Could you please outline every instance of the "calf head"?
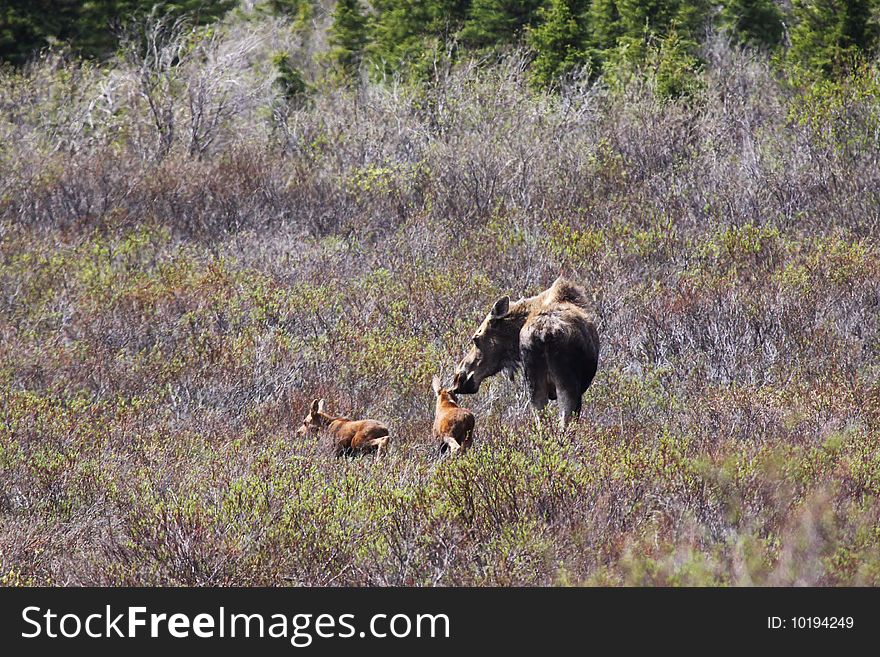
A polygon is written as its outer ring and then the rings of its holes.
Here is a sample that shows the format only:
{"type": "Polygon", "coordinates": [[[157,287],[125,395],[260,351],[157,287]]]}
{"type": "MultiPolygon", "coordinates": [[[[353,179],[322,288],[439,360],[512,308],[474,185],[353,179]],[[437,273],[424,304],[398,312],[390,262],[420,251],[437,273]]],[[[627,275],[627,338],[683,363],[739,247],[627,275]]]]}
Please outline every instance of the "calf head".
{"type": "Polygon", "coordinates": [[[435,375],[432,381],[432,388],[439,401],[444,404],[448,404],[457,405],[457,399],[454,393],[451,389],[443,388],[439,377],[435,375]]]}
{"type": "Polygon", "coordinates": [[[315,399],[311,404],[309,411],[305,418],[303,419],[302,424],[297,431],[297,435],[304,436],[310,433],[315,434],[326,425],[323,415],[324,407],[324,399],[319,400],[315,399]]]}

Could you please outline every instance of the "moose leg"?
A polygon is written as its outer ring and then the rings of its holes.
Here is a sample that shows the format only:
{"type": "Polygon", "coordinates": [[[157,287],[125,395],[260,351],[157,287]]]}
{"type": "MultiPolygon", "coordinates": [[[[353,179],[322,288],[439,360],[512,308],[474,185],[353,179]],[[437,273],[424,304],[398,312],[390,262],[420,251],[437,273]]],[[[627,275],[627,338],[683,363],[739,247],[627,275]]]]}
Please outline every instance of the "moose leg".
{"type": "Polygon", "coordinates": [[[576,391],[572,393],[568,390],[563,390],[560,395],[559,403],[560,407],[560,411],[561,425],[563,429],[569,424],[572,419],[577,419],[580,414],[582,402],[581,397],[576,391]]]}
{"type": "Polygon", "coordinates": [[[563,429],[570,423],[572,419],[577,419],[580,413],[582,404],[582,391],[574,374],[563,367],[556,367],[554,373],[554,381],[557,392],[560,415],[561,425],[563,429]]]}
{"type": "Polygon", "coordinates": [[[540,427],[542,420],[542,413],[549,401],[548,388],[546,382],[546,378],[542,378],[537,381],[529,381],[530,399],[530,405],[536,422],[540,427]]]}
{"type": "Polygon", "coordinates": [[[538,415],[546,406],[550,397],[550,387],[548,377],[548,370],[546,358],[540,350],[531,349],[522,351],[523,370],[529,387],[531,407],[538,415]]]}
{"type": "Polygon", "coordinates": [[[546,384],[539,383],[530,386],[530,403],[534,410],[538,412],[542,411],[548,403],[549,399],[546,384]]]}
{"type": "Polygon", "coordinates": [[[570,346],[568,363],[558,360],[551,360],[550,368],[560,392],[561,419],[564,428],[572,418],[580,415],[583,396],[593,380],[597,370],[599,347],[599,339],[595,327],[591,324],[584,328],[581,336],[583,340],[579,344],[570,346]]]}

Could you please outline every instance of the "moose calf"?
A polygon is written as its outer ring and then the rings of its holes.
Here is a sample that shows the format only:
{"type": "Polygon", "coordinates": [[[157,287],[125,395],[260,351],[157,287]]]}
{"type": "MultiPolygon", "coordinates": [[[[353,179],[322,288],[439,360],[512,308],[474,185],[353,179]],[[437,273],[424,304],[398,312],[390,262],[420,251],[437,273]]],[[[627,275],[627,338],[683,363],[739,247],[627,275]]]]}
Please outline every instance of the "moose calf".
{"type": "Polygon", "coordinates": [[[440,440],[440,450],[441,454],[451,451],[466,450],[472,442],[475,423],[474,415],[470,410],[460,407],[455,396],[450,390],[442,388],[440,379],[434,375],[432,385],[436,397],[435,418],[432,430],[433,437],[440,440]]]}
{"type": "Polygon", "coordinates": [[[316,434],[325,429],[332,440],[332,449],[335,456],[364,454],[370,452],[375,452],[377,456],[387,447],[390,437],[388,428],[383,424],[374,420],[353,420],[339,416],[333,416],[324,412],[324,399],[312,401],[308,415],[304,419],[301,427],[297,430],[297,434],[303,436],[309,433],[316,434]]]}

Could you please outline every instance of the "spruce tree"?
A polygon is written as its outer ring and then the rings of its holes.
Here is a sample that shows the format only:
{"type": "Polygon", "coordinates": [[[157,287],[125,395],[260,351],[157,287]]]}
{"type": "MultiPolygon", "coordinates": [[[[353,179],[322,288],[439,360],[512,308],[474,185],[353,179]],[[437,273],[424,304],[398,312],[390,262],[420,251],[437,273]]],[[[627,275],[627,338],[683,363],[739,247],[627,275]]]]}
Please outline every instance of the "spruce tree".
{"type": "Polygon", "coordinates": [[[878,27],[874,20],[875,3],[871,0],[793,0],[793,15],[795,25],[791,32],[791,49],[789,54],[797,63],[810,69],[828,74],[838,72],[847,66],[855,56],[877,52],[878,27]]]}
{"type": "Polygon", "coordinates": [[[586,61],[586,31],[583,22],[586,8],[584,0],[551,0],[549,5],[542,8],[539,12],[540,23],[528,33],[528,44],[536,52],[531,71],[533,81],[540,86],[548,86],[560,77],[580,66],[586,61]]]}
{"type": "Polygon", "coordinates": [[[0,5],[0,59],[16,64],[23,64],[37,52],[55,42],[66,42],[76,36],[82,13],[81,3],[75,0],[8,0],[0,5]]]}
{"type": "Polygon", "coordinates": [[[620,13],[617,7],[617,0],[593,0],[588,11],[589,42],[592,49],[600,52],[609,50],[615,47],[618,39],[623,33],[621,22],[620,13]]]}
{"type": "Polygon", "coordinates": [[[670,54],[682,53],[690,57],[696,53],[711,12],[710,0],[615,0],[614,6],[619,17],[616,26],[616,48],[601,53],[602,59],[623,71],[640,67],[650,57],[655,57],[659,48],[670,54]],[[674,34],[674,48],[664,48],[663,43],[667,37],[674,34]]]}
{"type": "Polygon", "coordinates": [[[515,42],[522,34],[525,27],[535,22],[538,17],[538,9],[543,5],[543,0],[473,0],[468,18],[461,33],[463,42],[473,48],[487,48],[515,42]]]}
{"type": "Polygon", "coordinates": [[[702,31],[708,20],[711,10],[710,0],[616,0],[616,8],[619,15],[621,37],[636,40],[648,40],[655,37],[662,37],[674,31],[683,43],[695,43],[703,36],[702,31]]]}
{"type": "Polygon", "coordinates": [[[331,47],[329,54],[329,58],[337,72],[342,78],[350,79],[357,75],[368,39],[368,21],[362,10],[359,0],[338,0],[332,15],[333,20],[329,33],[329,43],[331,47]]]}
{"type": "Polygon", "coordinates": [[[311,13],[312,9],[313,0],[266,0],[257,8],[277,15],[284,15],[297,18],[305,14],[311,13]]]}
{"type": "Polygon", "coordinates": [[[75,52],[87,57],[101,57],[111,54],[116,46],[119,29],[136,17],[149,15],[156,5],[157,15],[188,16],[194,24],[199,25],[211,22],[221,17],[236,4],[236,0],[178,0],[164,3],[153,0],[93,0],[86,2],[71,0],[7,0],[0,5],[0,58],[19,64],[24,62],[36,52],[52,43],[65,43],[75,52]]]}
{"type": "Polygon", "coordinates": [[[458,33],[466,17],[470,4],[469,0],[373,0],[372,5],[376,13],[371,34],[372,40],[368,48],[370,62],[382,72],[391,73],[401,70],[412,72],[428,66],[440,50],[444,52],[453,48],[458,33]]]}
{"type": "Polygon", "coordinates": [[[726,0],[721,10],[720,22],[722,27],[726,28],[740,43],[769,48],[777,46],[781,41],[784,33],[783,12],[773,0],[726,0]]]}
{"type": "Polygon", "coordinates": [[[284,99],[295,108],[302,105],[309,88],[300,70],[291,63],[290,56],[286,53],[275,53],[271,59],[276,71],[275,84],[284,99]]]}

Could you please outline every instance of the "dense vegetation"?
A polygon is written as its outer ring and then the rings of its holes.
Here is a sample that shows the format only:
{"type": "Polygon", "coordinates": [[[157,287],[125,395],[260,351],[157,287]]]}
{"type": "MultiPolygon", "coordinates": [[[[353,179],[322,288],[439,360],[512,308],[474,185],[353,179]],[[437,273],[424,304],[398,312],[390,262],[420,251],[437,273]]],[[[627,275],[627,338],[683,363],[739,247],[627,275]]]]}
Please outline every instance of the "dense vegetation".
{"type": "MultiPolygon", "coordinates": [[[[697,61],[673,94],[663,66],[622,59],[599,76],[591,69],[536,88],[534,51],[513,48],[486,59],[487,29],[475,30],[472,16],[509,3],[473,3],[449,31],[474,45],[421,72],[421,83],[367,74],[381,21],[358,21],[356,2],[318,9],[279,0],[277,10],[254,9],[196,29],[172,16],[130,31],[109,60],[80,59],[63,50],[0,72],[0,581],[6,584],[438,584],[879,584],[880,578],[880,71],[868,58],[822,76],[719,35],[690,41],[680,30],[678,52],[697,61]],[[522,382],[496,377],[466,401],[478,415],[475,447],[461,457],[438,459],[431,438],[433,373],[449,376],[475,327],[497,296],[535,294],[562,272],[583,284],[593,299],[602,346],[599,372],[585,399],[583,420],[566,431],[530,415],[522,382]],[[329,410],[380,419],[392,427],[393,444],[384,459],[334,459],[294,432],[313,397],[325,397],[329,410]],[[351,30],[369,29],[361,56],[341,58],[346,42],[334,28],[346,11],[351,30]]],[[[624,15],[624,4],[595,1],[588,15],[624,15]]],[[[572,34],[594,24],[570,8],[572,34]]],[[[547,18],[564,6],[554,1],[535,10],[547,18]]],[[[771,5],[739,3],[759,15],[771,5]]],[[[580,63],[582,46],[562,51],[580,63]]]]}
{"type": "Polygon", "coordinates": [[[53,45],[68,45],[83,56],[100,57],[112,53],[129,22],[135,18],[150,15],[168,17],[187,17],[196,23],[209,23],[221,17],[237,4],[237,0],[177,0],[173,2],[150,0],[93,0],[86,2],[79,0],[3,0],[0,4],[0,58],[19,64],[26,62],[37,51],[53,45]]]}
{"type": "Polygon", "coordinates": [[[486,0],[337,0],[251,0],[243,4],[252,10],[243,14],[236,0],[98,0],[93,2],[29,0],[5,0],[0,7],[0,58],[20,64],[48,45],[66,44],[79,54],[98,58],[112,53],[135,19],[150,15],[156,17],[189,16],[197,25],[209,24],[234,9],[238,16],[270,15],[290,17],[302,32],[313,36],[317,23],[329,23],[330,51],[325,55],[337,75],[354,77],[364,63],[375,78],[395,74],[424,79],[439,65],[477,55],[491,58],[511,46],[526,44],[532,56],[531,80],[539,86],[555,85],[561,77],[586,70],[594,76],[635,62],[661,68],[672,94],[684,93],[680,78],[695,74],[703,64],[698,46],[709,32],[721,30],[737,42],[770,51],[793,64],[830,75],[850,69],[858,58],[876,54],[880,40],[880,2],[876,0],[717,0],[486,0]]]}

